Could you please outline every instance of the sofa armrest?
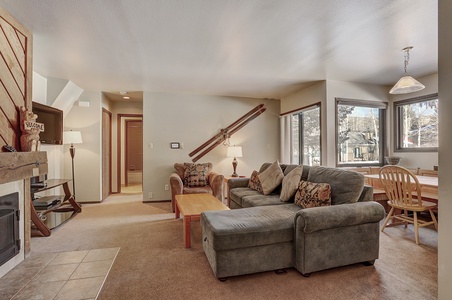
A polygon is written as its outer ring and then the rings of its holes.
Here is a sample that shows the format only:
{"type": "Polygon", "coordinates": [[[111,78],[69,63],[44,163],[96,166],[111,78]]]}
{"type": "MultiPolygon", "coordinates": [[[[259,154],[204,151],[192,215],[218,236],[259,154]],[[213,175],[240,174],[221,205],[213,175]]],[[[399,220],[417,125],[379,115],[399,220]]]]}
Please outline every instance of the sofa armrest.
{"type": "Polygon", "coordinates": [[[175,195],[178,195],[183,193],[183,183],[180,177],[177,173],[172,173],[170,176],[171,197],[172,211],[175,212],[175,195]]]}
{"type": "Polygon", "coordinates": [[[361,202],[320,207],[302,209],[295,215],[295,227],[296,231],[300,230],[306,233],[311,233],[317,231],[334,228],[351,226],[368,223],[374,223],[378,222],[384,218],[385,211],[382,205],[371,200],[370,202],[361,202]]]}
{"type": "Polygon", "coordinates": [[[215,197],[222,202],[224,197],[224,176],[215,172],[211,172],[209,175],[209,179],[208,179],[210,187],[212,188],[212,192],[215,197]]]}
{"type": "Polygon", "coordinates": [[[228,181],[228,186],[229,190],[234,188],[243,187],[248,187],[249,182],[249,178],[229,178],[228,181]]]}

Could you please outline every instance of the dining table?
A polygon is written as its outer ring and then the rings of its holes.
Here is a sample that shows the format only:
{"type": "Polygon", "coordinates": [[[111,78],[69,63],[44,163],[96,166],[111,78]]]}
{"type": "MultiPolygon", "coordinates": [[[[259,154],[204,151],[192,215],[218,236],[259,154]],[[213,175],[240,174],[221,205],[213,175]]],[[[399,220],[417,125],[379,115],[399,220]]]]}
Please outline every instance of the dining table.
{"type": "MultiPolygon", "coordinates": [[[[415,175],[418,180],[419,184],[424,187],[438,188],[438,177],[430,176],[419,175],[415,175]]],[[[366,178],[372,179],[379,179],[379,174],[364,174],[365,179],[366,178]]]]}

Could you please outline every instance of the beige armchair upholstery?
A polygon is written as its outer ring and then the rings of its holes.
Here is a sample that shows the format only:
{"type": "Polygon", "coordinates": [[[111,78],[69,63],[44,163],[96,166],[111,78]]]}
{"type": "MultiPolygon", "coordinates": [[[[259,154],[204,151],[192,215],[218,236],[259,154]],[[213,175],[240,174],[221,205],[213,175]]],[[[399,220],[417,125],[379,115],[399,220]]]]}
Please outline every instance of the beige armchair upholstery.
{"type": "Polygon", "coordinates": [[[178,163],[174,164],[175,172],[170,175],[170,182],[172,198],[171,197],[172,211],[175,212],[175,195],[184,194],[209,193],[216,197],[219,201],[223,201],[223,194],[224,176],[212,171],[212,162],[200,164],[194,163],[178,163]]]}

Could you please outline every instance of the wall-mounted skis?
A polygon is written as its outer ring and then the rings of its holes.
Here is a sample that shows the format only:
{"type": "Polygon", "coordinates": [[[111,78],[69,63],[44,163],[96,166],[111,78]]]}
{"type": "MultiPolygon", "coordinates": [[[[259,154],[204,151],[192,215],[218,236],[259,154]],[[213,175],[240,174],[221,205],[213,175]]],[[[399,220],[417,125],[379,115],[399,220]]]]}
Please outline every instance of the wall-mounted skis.
{"type": "Polygon", "coordinates": [[[233,123],[227,127],[220,130],[220,132],[200,146],[190,153],[189,152],[189,156],[192,157],[192,161],[195,162],[197,161],[217,146],[222,143],[247,124],[264,112],[266,109],[263,104],[260,104],[243,116],[233,123]],[[200,151],[203,151],[197,155],[196,155],[200,151]],[[197,156],[193,157],[195,155],[197,156]]]}

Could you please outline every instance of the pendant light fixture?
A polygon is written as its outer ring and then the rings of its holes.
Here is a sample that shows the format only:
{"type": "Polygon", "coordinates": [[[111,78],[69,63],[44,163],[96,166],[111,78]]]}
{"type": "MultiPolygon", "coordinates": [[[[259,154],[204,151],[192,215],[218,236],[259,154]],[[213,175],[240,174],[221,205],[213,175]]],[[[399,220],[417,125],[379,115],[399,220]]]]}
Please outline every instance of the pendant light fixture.
{"type": "Polygon", "coordinates": [[[404,76],[400,79],[399,80],[390,91],[389,93],[392,94],[402,94],[416,92],[421,90],[425,88],[423,84],[416,80],[412,77],[408,75],[407,74],[407,66],[409,62],[409,51],[414,47],[410,46],[402,49],[405,53],[404,54],[404,76]]]}

